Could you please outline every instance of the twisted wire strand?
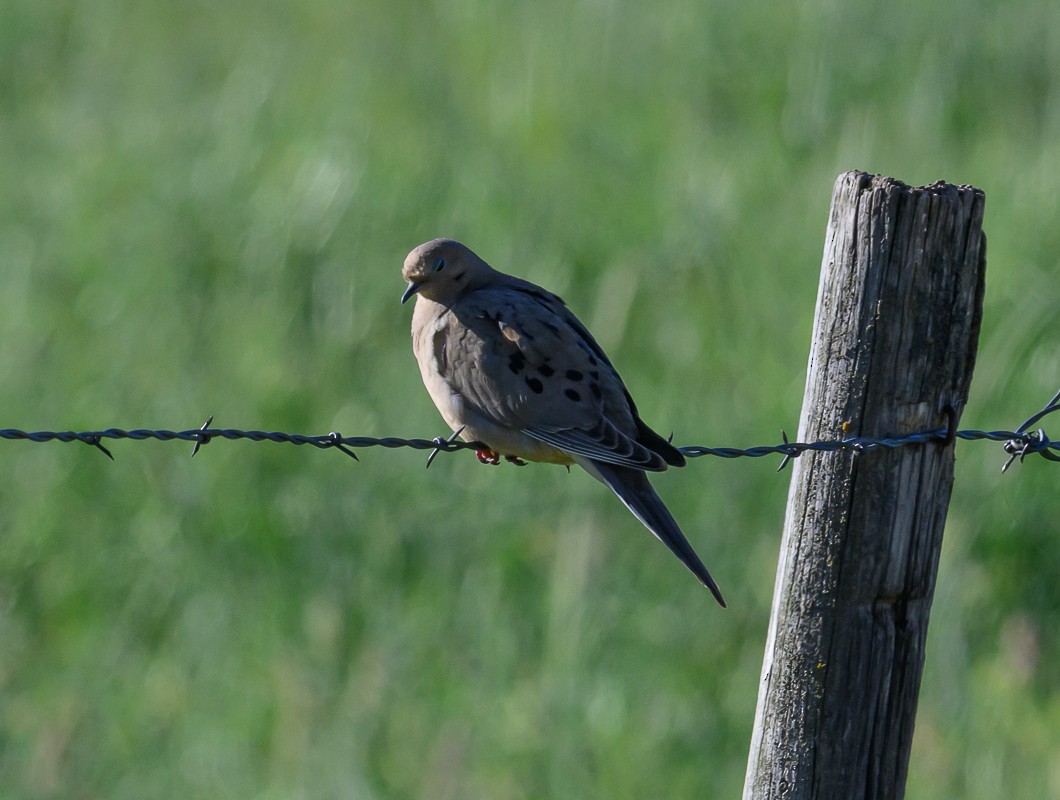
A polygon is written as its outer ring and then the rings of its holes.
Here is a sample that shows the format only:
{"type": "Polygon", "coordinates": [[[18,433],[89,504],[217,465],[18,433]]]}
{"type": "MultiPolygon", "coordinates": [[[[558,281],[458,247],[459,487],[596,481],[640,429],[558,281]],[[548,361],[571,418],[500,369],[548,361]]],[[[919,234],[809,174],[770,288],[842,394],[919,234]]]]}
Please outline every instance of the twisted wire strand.
{"type": "MultiPolygon", "coordinates": [[[[193,455],[204,445],[215,439],[265,441],[312,446],[321,449],[337,449],[356,460],[353,450],[374,447],[432,450],[431,460],[439,452],[489,449],[485,443],[456,441],[455,435],[448,438],[347,437],[335,432],[324,435],[308,435],[271,431],[211,428],[212,416],[201,428],[179,431],[166,430],[109,428],[97,431],[42,431],[28,432],[17,429],[0,429],[0,440],[80,442],[96,447],[109,457],[114,458],[102,440],[127,439],[137,441],[152,439],[164,441],[179,440],[195,443],[193,455]]],[[[892,449],[910,445],[961,440],[985,440],[1002,442],[1010,457],[1001,470],[1006,470],[1017,457],[1022,461],[1027,455],[1038,454],[1050,461],[1060,462],[1060,442],[1051,441],[1042,428],[1028,430],[1047,415],[1060,409],[1059,391],[1042,410],[1032,415],[1014,431],[955,430],[942,428],[889,438],[851,437],[838,440],[810,442],[789,442],[782,431],[784,441],[777,445],[746,448],[687,446],[678,448],[689,458],[712,456],[728,459],[743,457],[757,458],[776,454],[784,457],[780,469],[805,451],[834,452],[848,449],[856,454],[881,448],[892,449]]]]}

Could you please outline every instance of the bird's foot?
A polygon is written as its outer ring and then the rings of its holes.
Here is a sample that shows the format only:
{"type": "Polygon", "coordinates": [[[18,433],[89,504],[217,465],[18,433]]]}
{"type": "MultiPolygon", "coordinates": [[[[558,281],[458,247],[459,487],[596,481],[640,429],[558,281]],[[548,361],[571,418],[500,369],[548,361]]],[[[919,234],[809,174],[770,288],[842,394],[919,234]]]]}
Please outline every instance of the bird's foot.
{"type": "Polygon", "coordinates": [[[526,461],[516,456],[512,455],[505,455],[505,460],[517,466],[524,466],[528,463],[526,461]]]}
{"type": "Polygon", "coordinates": [[[500,454],[495,451],[488,449],[476,451],[476,456],[481,464],[495,465],[499,465],[500,461],[500,454]]]}

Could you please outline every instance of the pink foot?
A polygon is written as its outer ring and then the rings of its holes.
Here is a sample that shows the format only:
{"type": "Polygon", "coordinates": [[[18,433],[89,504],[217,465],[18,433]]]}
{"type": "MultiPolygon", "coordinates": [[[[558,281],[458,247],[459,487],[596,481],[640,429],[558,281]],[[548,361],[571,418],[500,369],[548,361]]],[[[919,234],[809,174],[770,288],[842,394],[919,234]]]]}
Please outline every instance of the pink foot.
{"type": "Polygon", "coordinates": [[[476,456],[481,464],[496,465],[500,464],[500,455],[492,450],[487,449],[476,451],[476,456]]]}

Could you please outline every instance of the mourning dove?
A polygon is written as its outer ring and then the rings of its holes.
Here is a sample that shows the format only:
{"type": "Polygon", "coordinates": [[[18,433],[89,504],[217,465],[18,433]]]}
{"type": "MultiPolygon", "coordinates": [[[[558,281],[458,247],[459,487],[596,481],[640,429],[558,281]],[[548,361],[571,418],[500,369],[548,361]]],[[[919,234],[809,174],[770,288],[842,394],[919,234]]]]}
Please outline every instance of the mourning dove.
{"type": "Polygon", "coordinates": [[[640,420],[636,406],[618,374],[597,342],[559,297],[527,281],[496,271],[467,247],[451,239],[434,239],[413,249],[405,260],[402,273],[407,285],[400,302],[418,296],[412,321],[413,347],[424,384],[446,423],[466,441],[484,442],[490,449],[478,453],[481,461],[497,464],[502,456],[519,464],[524,460],[570,465],[577,464],[610,488],[630,511],[685,564],[724,607],[720,590],[644,474],[686,464],[682,452],[640,420]]]}

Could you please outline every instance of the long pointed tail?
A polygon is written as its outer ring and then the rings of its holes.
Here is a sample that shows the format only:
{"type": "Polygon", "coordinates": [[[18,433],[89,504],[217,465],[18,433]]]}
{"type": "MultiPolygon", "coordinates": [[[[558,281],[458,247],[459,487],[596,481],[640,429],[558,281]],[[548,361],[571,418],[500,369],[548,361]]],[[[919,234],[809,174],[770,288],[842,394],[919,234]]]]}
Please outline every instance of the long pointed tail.
{"type": "Polygon", "coordinates": [[[577,463],[612,490],[626,506],[699,580],[710,591],[721,606],[727,607],[717,585],[642,471],[604,463],[584,458],[576,458],[577,463]]]}

